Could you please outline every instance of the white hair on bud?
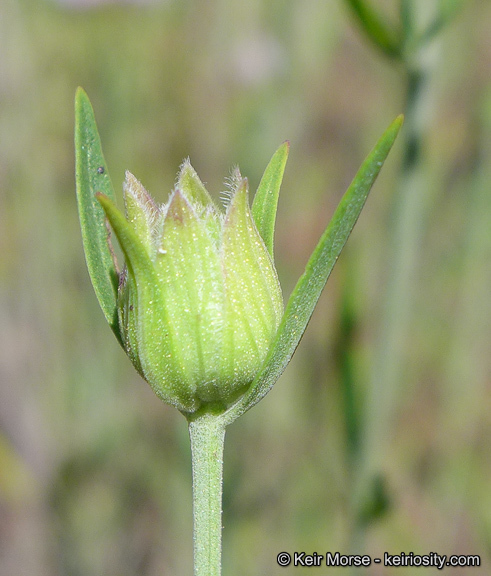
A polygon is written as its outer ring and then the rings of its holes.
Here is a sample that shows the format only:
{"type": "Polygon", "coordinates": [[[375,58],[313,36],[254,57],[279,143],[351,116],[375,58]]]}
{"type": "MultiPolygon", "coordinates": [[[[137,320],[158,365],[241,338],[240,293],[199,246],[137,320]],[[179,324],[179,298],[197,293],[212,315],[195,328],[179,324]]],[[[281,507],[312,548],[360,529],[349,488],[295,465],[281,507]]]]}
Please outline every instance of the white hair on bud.
{"type": "Polygon", "coordinates": [[[224,183],[225,189],[220,194],[220,198],[225,208],[227,208],[242,182],[243,179],[238,166],[234,165],[231,170],[230,176],[225,178],[224,183]]]}
{"type": "Polygon", "coordinates": [[[126,171],[125,176],[126,176],[125,181],[123,186],[124,194],[130,194],[133,198],[141,207],[144,211],[151,228],[154,225],[159,215],[159,207],[151,196],[131,172],[126,171]]]}
{"type": "Polygon", "coordinates": [[[191,164],[189,156],[184,159],[179,167],[179,168],[175,181],[175,187],[178,187],[178,184],[181,178],[182,173],[183,173],[186,168],[190,169],[192,172],[196,173],[194,169],[191,164]]]}
{"type": "Polygon", "coordinates": [[[152,241],[155,244],[160,243],[161,227],[160,223],[163,207],[157,204],[153,198],[131,172],[126,171],[125,175],[126,177],[123,187],[124,195],[128,194],[137,202],[144,212],[150,229],[152,241]]]}

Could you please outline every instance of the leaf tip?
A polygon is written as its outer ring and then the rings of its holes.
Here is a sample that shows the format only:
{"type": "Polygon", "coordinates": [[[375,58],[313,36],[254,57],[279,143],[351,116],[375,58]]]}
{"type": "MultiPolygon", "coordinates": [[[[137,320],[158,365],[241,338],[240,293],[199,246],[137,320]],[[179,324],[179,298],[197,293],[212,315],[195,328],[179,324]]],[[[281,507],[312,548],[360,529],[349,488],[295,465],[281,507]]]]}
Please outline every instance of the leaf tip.
{"type": "Polygon", "coordinates": [[[86,103],[90,101],[88,96],[85,90],[80,86],[78,86],[75,93],[75,102],[76,106],[81,106],[86,103]]]}
{"type": "Polygon", "coordinates": [[[389,149],[393,144],[399,133],[404,123],[404,114],[399,114],[391,123],[382,137],[381,140],[385,139],[389,144],[389,149]]]}
{"type": "Polygon", "coordinates": [[[405,120],[405,118],[404,114],[400,113],[396,118],[393,123],[394,127],[399,131],[403,125],[405,120]]]}
{"type": "Polygon", "coordinates": [[[285,164],[289,154],[290,148],[290,142],[289,140],[285,140],[277,149],[274,156],[279,156],[283,157],[283,160],[285,164]]]}

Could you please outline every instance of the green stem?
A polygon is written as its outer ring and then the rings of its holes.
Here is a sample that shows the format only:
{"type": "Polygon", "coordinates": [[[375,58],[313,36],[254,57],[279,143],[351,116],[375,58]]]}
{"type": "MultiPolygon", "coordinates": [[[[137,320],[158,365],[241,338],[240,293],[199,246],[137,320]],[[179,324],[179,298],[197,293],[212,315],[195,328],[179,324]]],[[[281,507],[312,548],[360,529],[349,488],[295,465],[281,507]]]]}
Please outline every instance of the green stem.
{"type": "Polygon", "coordinates": [[[414,292],[417,281],[417,264],[422,245],[422,239],[426,212],[429,200],[428,187],[424,180],[422,157],[422,146],[425,134],[424,128],[427,103],[427,71],[420,69],[408,69],[406,110],[405,115],[404,152],[400,182],[396,193],[393,215],[393,228],[389,243],[392,248],[390,274],[382,315],[382,325],[378,348],[375,357],[370,396],[367,400],[367,412],[366,449],[372,470],[377,471],[386,454],[385,449],[389,439],[388,431],[397,408],[398,401],[401,396],[401,384],[406,354],[407,339],[410,329],[414,292]]]}
{"type": "MultiPolygon", "coordinates": [[[[397,188],[392,217],[393,225],[389,241],[392,251],[390,258],[390,274],[382,312],[381,332],[374,360],[371,383],[364,405],[363,422],[359,423],[359,443],[351,446],[357,450],[351,456],[352,465],[351,470],[356,472],[350,500],[350,553],[360,554],[364,547],[367,528],[376,518],[386,494],[377,492],[377,487],[383,489],[383,472],[390,436],[389,432],[401,397],[401,387],[408,334],[410,330],[411,316],[417,273],[418,255],[422,248],[422,236],[428,199],[427,187],[423,179],[422,149],[425,132],[424,127],[428,74],[421,66],[413,68],[406,62],[407,79],[403,152],[400,180],[397,188]]],[[[361,576],[362,570],[356,567],[351,574],[361,576]]]]}
{"type": "MultiPolygon", "coordinates": [[[[421,250],[426,216],[430,196],[424,173],[424,144],[429,111],[428,86],[432,75],[431,61],[426,58],[425,47],[418,44],[414,36],[413,22],[415,18],[414,7],[409,1],[401,0],[401,17],[405,34],[406,49],[401,53],[399,59],[404,68],[406,79],[405,123],[403,133],[403,156],[400,176],[391,213],[392,226],[388,243],[391,249],[389,275],[382,309],[379,342],[375,352],[370,387],[363,403],[362,421],[358,425],[360,442],[351,444],[352,473],[356,474],[349,504],[349,516],[351,520],[350,551],[358,554],[364,548],[367,528],[383,511],[388,504],[384,480],[384,472],[391,427],[401,398],[408,338],[411,327],[413,301],[418,270],[417,265],[421,250]]],[[[355,569],[352,574],[361,574],[361,570],[355,569]]]]}
{"type": "Polygon", "coordinates": [[[221,537],[223,454],[225,428],[221,419],[215,415],[205,414],[189,422],[189,428],[191,443],[193,478],[194,551],[194,576],[220,576],[221,570],[221,537]]]}

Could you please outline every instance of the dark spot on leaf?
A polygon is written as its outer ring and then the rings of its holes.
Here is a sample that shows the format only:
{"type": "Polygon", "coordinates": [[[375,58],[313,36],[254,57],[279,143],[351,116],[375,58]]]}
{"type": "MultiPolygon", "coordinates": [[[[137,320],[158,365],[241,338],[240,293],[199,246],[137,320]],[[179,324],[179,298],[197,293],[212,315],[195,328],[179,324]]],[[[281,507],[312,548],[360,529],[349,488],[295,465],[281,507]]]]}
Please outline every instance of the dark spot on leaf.
{"type": "Polygon", "coordinates": [[[104,174],[105,170],[106,169],[102,166],[99,166],[97,169],[97,173],[100,174],[104,174]]]}

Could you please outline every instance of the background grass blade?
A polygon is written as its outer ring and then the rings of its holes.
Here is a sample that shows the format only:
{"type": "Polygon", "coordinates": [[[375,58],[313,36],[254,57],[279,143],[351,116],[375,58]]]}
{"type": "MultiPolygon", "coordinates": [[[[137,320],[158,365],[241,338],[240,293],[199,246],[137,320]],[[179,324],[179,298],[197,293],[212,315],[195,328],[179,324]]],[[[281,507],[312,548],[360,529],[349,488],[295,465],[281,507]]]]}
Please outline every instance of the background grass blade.
{"type": "Polygon", "coordinates": [[[370,39],[387,55],[391,57],[398,57],[401,52],[401,45],[400,34],[385,23],[377,11],[372,7],[370,3],[365,0],[346,0],[347,4],[358,19],[361,27],[370,39]]]}
{"type": "Polygon", "coordinates": [[[327,280],[357,220],[372,186],[376,179],[402,125],[403,117],[399,116],[389,127],[364,162],[338,206],[330,223],[321,238],[310,259],[289,300],[275,340],[259,374],[248,393],[224,415],[226,423],[230,423],[250,408],[266,395],[287,366],[305,330],[327,280]]]}
{"type": "Polygon", "coordinates": [[[96,198],[96,193],[101,192],[115,202],[114,191],[103,155],[92,106],[84,89],[78,88],[75,100],[75,141],[76,163],[76,185],[78,206],[86,261],[93,286],[103,312],[111,328],[122,345],[122,340],[118,325],[116,301],[119,277],[108,240],[109,230],[106,224],[104,211],[96,198]]]}
{"type": "Polygon", "coordinates": [[[258,230],[272,258],[273,257],[274,231],[279,192],[289,151],[289,142],[285,142],[277,149],[266,168],[256,192],[252,206],[252,214],[258,230]]]}

